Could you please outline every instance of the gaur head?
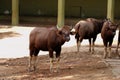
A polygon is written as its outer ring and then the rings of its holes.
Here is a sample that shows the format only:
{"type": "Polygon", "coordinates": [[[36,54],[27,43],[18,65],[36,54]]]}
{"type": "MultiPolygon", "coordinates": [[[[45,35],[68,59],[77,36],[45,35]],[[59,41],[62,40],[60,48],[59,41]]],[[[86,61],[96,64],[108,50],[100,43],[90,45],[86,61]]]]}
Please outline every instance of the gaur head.
{"type": "Polygon", "coordinates": [[[107,30],[109,34],[115,35],[116,34],[116,30],[118,26],[118,24],[115,24],[109,20],[107,22],[108,27],[106,28],[106,32],[107,30]]]}
{"type": "Polygon", "coordinates": [[[68,42],[70,39],[70,32],[72,28],[70,27],[72,26],[63,26],[61,29],[60,28],[58,33],[61,35],[62,35],[62,39],[68,42]]]}

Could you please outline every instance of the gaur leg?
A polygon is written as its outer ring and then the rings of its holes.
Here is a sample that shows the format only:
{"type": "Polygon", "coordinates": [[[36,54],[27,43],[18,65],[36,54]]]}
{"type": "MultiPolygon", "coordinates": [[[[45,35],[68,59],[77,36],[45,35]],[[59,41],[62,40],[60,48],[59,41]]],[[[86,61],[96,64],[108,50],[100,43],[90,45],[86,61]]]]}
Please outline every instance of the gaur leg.
{"type": "Polygon", "coordinates": [[[79,52],[80,45],[79,38],[76,38],[77,48],[77,52],[79,52]]]}
{"type": "Polygon", "coordinates": [[[103,58],[105,59],[106,58],[108,54],[107,49],[107,42],[105,41],[103,41],[104,45],[104,51],[103,58]]]}
{"type": "Polygon", "coordinates": [[[35,52],[33,56],[34,65],[33,63],[34,67],[33,65],[34,70],[36,70],[38,60],[37,62],[37,59],[39,51],[38,49],[35,49],[35,52]]]}
{"type": "Polygon", "coordinates": [[[30,52],[29,65],[29,71],[32,71],[33,64],[33,60],[34,48],[32,48],[31,47],[30,52]]]}
{"type": "Polygon", "coordinates": [[[104,49],[104,53],[103,57],[105,60],[108,54],[107,49],[107,48],[105,45],[104,49]]]}
{"type": "Polygon", "coordinates": [[[91,38],[89,38],[89,52],[91,52],[91,38]]]}
{"type": "Polygon", "coordinates": [[[77,46],[77,52],[79,52],[80,44],[80,43],[79,39],[76,40],[77,46]]]}
{"type": "Polygon", "coordinates": [[[51,49],[49,49],[49,53],[50,61],[50,72],[53,72],[53,65],[54,57],[53,50],[51,49]]]}
{"type": "Polygon", "coordinates": [[[78,43],[77,41],[77,45],[78,53],[81,45],[81,43],[83,39],[84,38],[80,37],[78,43]]]}
{"type": "Polygon", "coordinates": [[[50,58],[50,72],[53,72],[53,58],[50,58]]]}
{"type": "Polygon", "coordinates": [[[94,42],[92,38],[89,38],[89,52],[93,54],[94,52],[94,42]]]}
{"type": "Polygon", "coordinates": [[[120,55],[118,51],[119,46],[120,42],[120,27],[119,29],[118,36],[118,40],[116,50],[116,52],[120,59],[120,55]]]}
{"type": "Polygon", "coordinates": [[[119,43],[118,41],[116,49],[116,53],[118,53],[119,43]]]}
{"type": "Polygon", "coordinates": [[[95,44],[94,45],[97,35],[93,37],[92,44],[92,49],[91,53],[94,54],[94,50],[95,44]]]}
{"type": "Polygon", "coordinates": [[[79,52],[80,45],[79,38],[80,37],[78,33],[75,35],[75,37],[77,45],[77,52],[79,52]]]}
{"type": "Polygon", "coordinates": [[[31,71],[32,69],[31,68],[33,67],[33,71],[37,70],[36,69],[37,61],[37,56],[39,52],[39,50],[35,48],[31,49],[30,48],[30,53],[29,66],[29,71],[31,71]]]}
{"type": "MultiPolygon", "coordinates": [[[[29,61],[29,71],[31,71],[32,63],[32,56],[30,54],[29,61]]],[[[31,50],[30,53],[33,53],[31,50]]]]}
{"type": "Polygon", "coordinates": [[[116,53],[119,57],[120,59],[120,55],[118,51],[119,46],[120,42],[118,41],[116,49],[116,53]]]}
{"type": "Polygon", "coordinates": [[[109,48],[108,57],[111,58],[111,46],[109,46],[109,48]]]}
{"type": "Polygon", "coordinates": [[[109,49],[108,56],[110,59],[111,55],[111,48],[113,40],[113,38],[110,42],[109,40],[109,49]]]}
{"type": "Polygon", "coordinates": [[[91,53],[94,54],[94,45],[95,47],[94,42],[93,40],[92,44],[92,48],[91,53]]]}
{"type": "Polygon", "coordinates": [[[60,55],[61,51],[61,47],[58,47],[56,50],[56,69],[58,73],[59,67],[60,55]]]}

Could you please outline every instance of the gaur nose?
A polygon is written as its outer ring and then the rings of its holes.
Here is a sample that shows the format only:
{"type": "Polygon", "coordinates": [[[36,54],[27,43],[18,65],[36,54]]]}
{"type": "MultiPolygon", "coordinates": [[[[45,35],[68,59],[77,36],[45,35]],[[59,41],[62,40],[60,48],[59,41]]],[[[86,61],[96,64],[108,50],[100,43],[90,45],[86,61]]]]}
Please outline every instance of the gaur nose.
{"type": "Polygon", "coordinates": [[[113,35],[117,34],[115,33],[117,32],[113,32],[113,35]]]}
{"type": "Polygon", "coordinates": [[[70,39],[70,37],[66,37],[66,38],[67,43],[70,39]]]}

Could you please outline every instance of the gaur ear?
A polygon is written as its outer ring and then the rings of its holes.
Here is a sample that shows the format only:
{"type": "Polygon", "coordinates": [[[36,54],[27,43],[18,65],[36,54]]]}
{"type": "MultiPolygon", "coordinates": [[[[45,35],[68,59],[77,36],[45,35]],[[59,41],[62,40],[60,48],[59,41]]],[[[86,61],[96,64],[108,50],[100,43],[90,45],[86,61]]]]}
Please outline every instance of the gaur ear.
{"type": "Polygon", "coordinates": [[[58,32],[61,36],[62,32],[60,29],[58,32]]]}
{"type": "Polygon", "coordinates": [[[75,32],[70,32],[71,35],[75,35],[77,33],[75,32]]]}
{"type": "Polygon", "coordinates": [[[105,21],[103,22],[110,21],[110,18],[107,18],[103,20],[105,21]]]}
{"type": "Polygon", "coordinates": [[[102,21],[105,22],[108,20],[108,19],[107,18],[102,21]]]}
{"type": "Polygon", "coordinates": [[[120,24],[116,24],[117,28],[120,24]]]}
{"type": "Polygon", "coordinates": [[[74,26],[72,24],[70,27],[70,32],[72,30],[74,26]]]}
{"type": "Polygon", "coordinates": [[[119,24],[116,24],[116,29],[120,28],[119,27],[119,24]]]}
{"type": "Polygon", "coordinates": [[[59,30],[56,32],[57,36],[61,36],[62,35],[62,31],[60,30],[59,30]]]}
{"type": "Polygon", "coordinates": [[[76,33],[75,29],[73,28],[70,32],[71,35],[75,35],[76,33]]]}
{"type": "Polygon", "coordinates": [[[72,33],[71,34],[73,35],[79,32],[79,29],[80,25],[78,24],[74,26],[74,27],[71,31],[72,33]]]}

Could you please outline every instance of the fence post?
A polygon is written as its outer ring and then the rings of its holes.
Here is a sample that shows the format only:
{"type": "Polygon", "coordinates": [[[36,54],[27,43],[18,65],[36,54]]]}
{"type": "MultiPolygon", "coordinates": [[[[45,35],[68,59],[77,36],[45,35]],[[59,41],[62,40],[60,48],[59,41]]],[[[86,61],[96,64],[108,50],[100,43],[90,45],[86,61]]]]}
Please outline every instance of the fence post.
{"type": "Polygon", "coordinates": [[[115,0],[107,0],[107,18],[110,18],[112,22],[113,20],[114,22],[114,8],[115,0]]]}
{"type": "Polygon", "coordinates": [[[19,24],[19,0],[12,0],[12,25],[14,25],[14,26],[19,24]]]}
{"type": "Polygon", "coordinates": [[[64,21],[65,18],[65,0],[58,0],[58,11],[57,24],[58,27],[62,27],[64,24],[65,19],[64,21]]]}

